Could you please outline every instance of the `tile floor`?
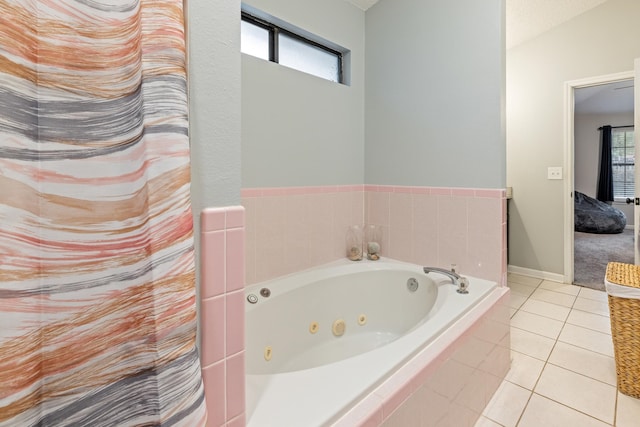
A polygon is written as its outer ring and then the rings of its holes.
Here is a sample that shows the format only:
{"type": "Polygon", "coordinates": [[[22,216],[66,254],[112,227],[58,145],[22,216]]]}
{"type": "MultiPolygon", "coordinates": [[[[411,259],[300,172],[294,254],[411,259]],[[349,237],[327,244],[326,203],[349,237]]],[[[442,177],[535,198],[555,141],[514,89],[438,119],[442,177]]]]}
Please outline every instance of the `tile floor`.
{"type": "Polygon", "coordinates": [[[474,427],[608,427],[640,427],[640,400],[619,393],[616,388],[616,378],[606,293],[589,289],[509,273],[508,282],[511,292],[511,336],[512,366],[507,376],[474,427]]]}

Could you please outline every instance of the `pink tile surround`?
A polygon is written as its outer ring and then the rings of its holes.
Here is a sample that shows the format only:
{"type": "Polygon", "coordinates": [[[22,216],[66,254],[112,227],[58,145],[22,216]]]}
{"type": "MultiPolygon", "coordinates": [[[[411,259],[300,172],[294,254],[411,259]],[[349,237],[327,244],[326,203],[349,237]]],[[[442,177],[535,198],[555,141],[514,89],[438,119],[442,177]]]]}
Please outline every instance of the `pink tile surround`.
{"type": "Polygon", "coordinates": [[[326,263],[345,256],[345,233],[349,225],[376,224],[381,226],[383,233],[381,255],[399,260],[423,265],[446,266],[456,264],[459,271],[469,275],[495,281],[506,287],[507,254],[506,239],[506,190],[492,189],[359,185],[338,186],[242,189],[242,204],[246,210],[246,284],[256,283],[326,263]]]}
{"type": "Polygon", "coordinates": [[[245,250],[245,209],[241,206],[221,208],[207,208],[201,212],[201,287],[200,291],[201,341],[201,363],[208,414],[207,427],[239,427],[245,425],[245,415],[244,320],[245,250]]]}
{"type": "Polygon", "coordinates": [[[441,336],[443,351],[434,359],[422,351],[397,371],[394,375],[365,397],[335,423],[332,427],[402,427],[410,425],[425,427],[448,426],[472,427],[501,383],[510,367],[509,291],[505,288],[503,296],[482,315],[467,321],[468,325],[463,325],[464,331],[455,336],[441,336]]]}
{"type": "MultiPolygon", "coordinates": [[[[344,256],[344,235],[348,225],[372,223],[383,227],[382,255],[419,264],[445,265],[455,261],[460,271],[506,284],[506,195],[504,190],[351,185],[339,186],[250,189],[242,190],[242,206],[204,209],[201,216],[201,360],[208,414],[208,427],[237,427],[245,425],[244,355],[244,286],[329,262],[344,256]]],[[[466,332],[436,361],[416,372],[395,376],[388,387],[396,387],[388,399],[374,393],[350,411],[351,420],[360,419],[358,426],[400,425],[393,420],[422,407],[421,400],[442,399],[426,379],[433,373],[457,361],[451,357],[462,347],[469,353],[467,341],[477,343],[475,332],[466,332]]],[[[481,362],[498,371],[504,366],[504,356],[495,348],[493,353],[481,362]]],[[[494,383],[484,370],[476,369],[473,377],[483,381],[467,383],[471,388],[494,383]]],[[[484,327],[477,326],[471,329],[485,335],[492,333],[484,327]]],[[[446,413],[463,413],[472,416],[474,412],[455,409],[446,413]]],[[[459,404],[454,401],[447,404],[449,409],[459,404]]],[[[483,325],[490,321],[483,318],[477,322],[483,325]]]]}

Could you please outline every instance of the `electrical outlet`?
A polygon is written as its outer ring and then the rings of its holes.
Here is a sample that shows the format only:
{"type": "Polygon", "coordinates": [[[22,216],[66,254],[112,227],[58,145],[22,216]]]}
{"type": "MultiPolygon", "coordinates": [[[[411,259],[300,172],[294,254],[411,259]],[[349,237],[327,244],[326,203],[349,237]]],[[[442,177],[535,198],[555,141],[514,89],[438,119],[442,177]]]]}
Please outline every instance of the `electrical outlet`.
{"type": "Polygon", "coordinates": [[[553,180],[559,180],[563,179],[562,174],[562,167],[548,167],[548,179],[553,180]]]}

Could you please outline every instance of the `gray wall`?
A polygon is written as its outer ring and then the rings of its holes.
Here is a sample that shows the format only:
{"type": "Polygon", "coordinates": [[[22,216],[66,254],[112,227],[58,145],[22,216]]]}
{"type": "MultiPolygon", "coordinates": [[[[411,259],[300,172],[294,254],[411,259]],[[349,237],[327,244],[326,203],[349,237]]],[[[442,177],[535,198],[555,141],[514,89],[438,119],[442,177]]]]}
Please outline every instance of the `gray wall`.
{"type": "Polygon", "coordinates": [[[364,183],[364,12],[343,0],[304,1],[298,0],[250,0],[247,4],[350,50],[350,86],[335,83],[247,55],[242,54],[242,188],[355,184],[364,183]]]}
{"type": "Polygon", "coordinates": [[[337,85],[248,56],[242,55],[242,187],[297,186],[365,183],[377,184],[502,188],[506,181],[504,129],[504,0],[462,1],[382,0],[365,13],[341,0],[318,2],[287,0],[252,0],[247,4],[350,49],[352,66],[350,86],[337,85]]]}
{"type": "Polygon", "coordinates": [[[220,207],[240,204],[240,160],[241,113],[240,104],[241,82],[240,43],[240,0],[213,0],[204,2],[198,1],[187,1],[188,51],[189,55],[190,125],[192,180],[192,201],[197,225],[200,212],[204,207],[220,207]]]}
{"type": "Polygon", "coordinates": [[[506,182],[504,116],[505,73],[504,66],[504,0],[499,0],[382,0],[366,12],[366,121],[365,182],[369,184],[503,188],[506,182]]]}
{"type": "MultiPolygon", "coordinates": [[[[240,124],[240,91],[240,0],[213,0],[209,1],[185,1],[187,26],[190,123],[191,165],[191,194],[194,223],[197,305],[198,325],[200,321],[200,213],[204,207],[220,207],[240,205],[240,124]]],[[[200,346],[200,328],[198,328],[197,346],[200,346]]]]}
{"type": "Polygon", "coordinates": [[[516,266],[549,273],[564,274],[564,180],[546,180],[547,166],[562,166],[564,161],[564,82],[632,70],[634,58],[640,57],[640,26],[637,21],[640,11],[640,2],[628,0],[609,0],[601,5],[528,42],[507,51],[507,185],[513,186],[513,199],[510,204],[509,264],[516,266]]]}

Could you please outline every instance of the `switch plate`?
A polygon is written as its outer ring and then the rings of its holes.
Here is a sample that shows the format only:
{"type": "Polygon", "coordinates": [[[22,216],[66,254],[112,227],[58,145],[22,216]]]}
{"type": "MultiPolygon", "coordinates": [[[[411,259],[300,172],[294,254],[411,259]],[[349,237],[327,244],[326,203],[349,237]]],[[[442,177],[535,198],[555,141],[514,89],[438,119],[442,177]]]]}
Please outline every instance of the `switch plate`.
{"type": "Polygon", "coordinates": [[[562,174],[562,167],[548,167],[548,179],[553,180],[559,180],[563,179],[562,174]]]}

